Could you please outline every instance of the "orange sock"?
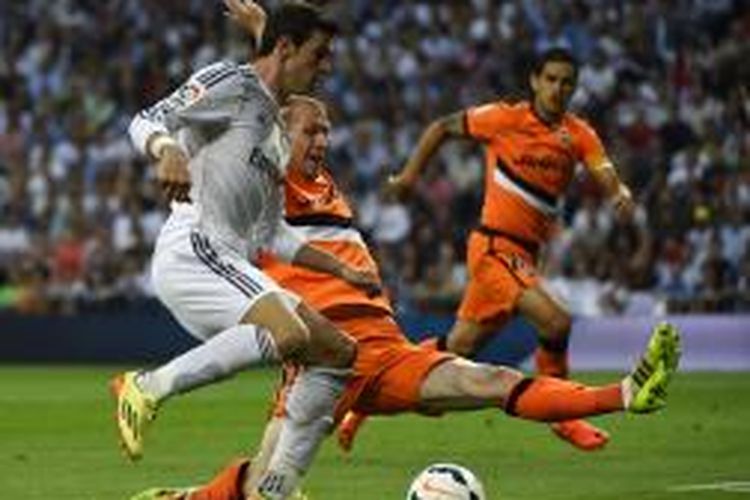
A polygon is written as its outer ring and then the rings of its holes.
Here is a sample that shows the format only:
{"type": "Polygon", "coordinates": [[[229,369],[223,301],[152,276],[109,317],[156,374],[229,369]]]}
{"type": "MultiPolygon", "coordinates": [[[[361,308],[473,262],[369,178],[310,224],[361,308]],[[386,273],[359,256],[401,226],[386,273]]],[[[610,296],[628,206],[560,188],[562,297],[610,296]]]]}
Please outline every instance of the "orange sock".
{"type": "Polygon", "coordinates": [[[546,349],[544,346],[539,346],[536,350],[534,354],[537,371],[540,375],[561,378],[567,378],[568,374],[568,354],[567,349],[562,351],[546,349]]]}
{"type": "Polygon", "coordinates": [[[601,387],[591,387],[565,380],[545,376],[534,378],[527,378],[520,381],[512,390],[506,401],[505,410],[510,415],[531,420],[550,422],[582,418],[611,412],[620,411],[624,408],[622,397],[622,390],[619,383],[601,387]]]}
{"type": "Polygon", "coordinates": [[[243,485],[245,477],[245,473],[250,462],[248,459],[241,459],[232,463],[217,474],[209,483],[189,495],[188,500],[244,500],[243,485]]]}

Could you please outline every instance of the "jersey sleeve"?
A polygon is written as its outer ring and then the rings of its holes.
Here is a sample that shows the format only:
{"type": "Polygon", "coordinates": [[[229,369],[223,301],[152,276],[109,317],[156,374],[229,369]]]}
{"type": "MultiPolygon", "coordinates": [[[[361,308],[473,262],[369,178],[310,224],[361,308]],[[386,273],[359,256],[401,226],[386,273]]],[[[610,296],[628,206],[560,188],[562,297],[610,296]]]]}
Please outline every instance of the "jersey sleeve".
{"type": "Polygon", "coordinates": [[[234,104],[243,91],[244,81],[240,69],[235,63],[221,62],[203,68],[194,74],[169,96],[137,114],[129,126],[129,132],[131,139],[138,150],[145,154],[146,145],[150,136],[157,132],[173,135],[181,128],[193,125],[227,123],[231,118],[234,104]]]}
{"type": "Polygon", "coordinates": [[[598,135],[591,126],[580,120],[577,129],[577,138],[579,159],[588,170],[596,170],[607,167],[611,167],[612,163],[608,156],[604,147],[598,135]]]}
{"type": "Polygon", "coordinates": [[[272,242],[271,246],[268,250],[282,260],[286,262],[291,263],[300,249],[307,243],[300,233],[282,219],[279,224],[275,237],[272,242]]]}
{"type": "Polygon", "coordinates": [[[466,133],[470,136],[480,140],[488,140],[508,126],[512,118],[508,105],[501,102],[497,102],[473,107],[466,109],[464,113],[466,133]]]}

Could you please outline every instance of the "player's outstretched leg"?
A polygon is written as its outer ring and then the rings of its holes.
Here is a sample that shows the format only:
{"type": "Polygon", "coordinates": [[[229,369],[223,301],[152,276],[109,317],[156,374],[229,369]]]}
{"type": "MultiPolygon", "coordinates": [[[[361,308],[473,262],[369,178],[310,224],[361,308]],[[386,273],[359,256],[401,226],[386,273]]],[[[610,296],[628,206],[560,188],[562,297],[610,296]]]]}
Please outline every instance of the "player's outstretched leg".
{"type": "Polygon", "coordinates": [[[659,410],[665,406],[667,388],[678,366],[680,357],[680,344],[679,333],[675,327],[663,322],[655,327],[644,354],[631,373],[623,379],[621,383],[602,387],[589,387],[564,380],[545,377],[527,378],[516,383],[509,393],[505,403],[505,409],[509,414],[537,421],[557,421],[591,416],[624,410],[634,413],[648,413],[659,410]]]}
{"type": "Polygon", "coordinates": [[[138,372],[130,371],[115,376],[110,382],[110,391],[116,403],[116,412],[115,417],[122,447],[128,457],[132,460],[137,460],[141,458],[143,451],[143,437],[148,424],[155,419],[158,404],[155,399],[141,390],[136,381],[138,372]]]}
{"type": "MultiPolygon", "coordinates": [[[[664,395],[659,395],[660,388],[668,383],[672,373],[676,370],[680,355],[679,344],[679,337],[676,327],[667,323],[660,323],[654,329],[644,354],[632,373],[623,383],[623,396],[629,411],[643,413],[656,410],[656,406],[667,404],[664,395]],[[664,363],[667,380],[662,383],[658,374],[653,376],[646,387],[646,382],[656,370],[660,362],[664,363]],[[655,394],[656,399],[652,401],[648,399],[647,394],[655,394]],[[640,396],[631,398],[631,394],[635,389],[640,396]]],[[[560,437],[570,442],[579,448],[591,451],[602,447],[608,442],[608,435],[603,431],[582,420],[574,420],[551,424],[551,429],[560,437]]]]}
{"type": "MultiPolygon", "coordinates": [[[[360,412],[348,411],[339,424],[336,431],[338,444],[344,453],[349,453],[353,448],[354,442],[362,427],[368,418],[368,415],[360,412]]],[[[439,337],[434,335],[430,335],[418,344],[424,350],[432,352],[436,352],[444,350],[446,346],[442,345],[439,337]]],[[[445,338],[441,339],[444,343],[445,338]]]]}

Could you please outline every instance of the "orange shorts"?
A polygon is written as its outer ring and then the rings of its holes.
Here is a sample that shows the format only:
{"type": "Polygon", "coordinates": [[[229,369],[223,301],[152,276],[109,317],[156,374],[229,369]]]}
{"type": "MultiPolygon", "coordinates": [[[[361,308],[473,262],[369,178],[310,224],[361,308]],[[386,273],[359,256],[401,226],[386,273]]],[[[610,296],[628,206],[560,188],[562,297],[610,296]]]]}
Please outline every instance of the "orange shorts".
{"type": "Polygon", "coordinates": [[[506,238],[498,236],[490,236],[475,230],[470,236],[467,249],[467,264],[469,280],[457,314],[459,319],[480,323],[497,321],[506,319],[514,310],[519,297],[524,289],[533,287],[539,284],[540,280],[534,264],[534,256],[520,245],[506,238]]]}
{"type": "MultiPolygon", "coordinates": [[[[381,314],[332,321],[338,328],[358,339],[358,352],[354,367],[354,373],[339,401],[335,413],[336,421],[340,420],[349,409],[369,414],[391,414],[412,411],[420,411],[419,398],[420,389],[423,381],[433,368],[442,363],[455,358],[453,354],[443,352],[413,344],[403,335],[402,331],[391,315],[381,314]]],[[[274,416],[283,416],[286,393],[296,373],[293,368],[285,368],[284,385],[277,393],[274,416]]]]}

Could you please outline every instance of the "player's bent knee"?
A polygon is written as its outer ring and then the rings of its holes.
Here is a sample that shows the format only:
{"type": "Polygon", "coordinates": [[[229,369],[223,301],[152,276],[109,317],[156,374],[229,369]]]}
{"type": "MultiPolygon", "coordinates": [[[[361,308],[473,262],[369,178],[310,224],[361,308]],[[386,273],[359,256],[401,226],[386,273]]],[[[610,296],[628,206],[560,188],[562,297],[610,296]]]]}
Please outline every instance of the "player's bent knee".
{"type": "Polygon", "coordinates": [[[326,321],[315,325],[315,330],[311,332],[312,351],[318,354],[315,361],[322,365],[334,368],[348,368],[352,366],[356,357],[357,345],[356,340],[352,337],[342,332],[329,322],[326,321]]]}
{"type": "Polygon", "coordinates": [[[459,355],[465,358],[471,358],[476,352],[481,344],[494,333],[499,325],[494,323],[483,323],[465,320],[458,320],[448,335],[446,342],[446,347],[448,351],[459,355]]]}
{"type": "Polygon", "coordinates": [[[545,329],[545,333],[550,337],[556,339],[562,339],[569,336],[572,328],[572,319],[570,315],[566,313],[556,314],[553,319],[549,320],[545,329]]]}
{"type": "Polygon", "coordinates": [[[357,348],[356,340],[335,327],[331,322],[305,304],[301,302],[297,308],[298,314],[310,330],[310,344],[309,355],[305,363],[335,368],[350,368],[353,364],[356,356],[357,348]]]}
{"type": "Polygon", "coordinates": [[[335,368],[350,368],[354,363],[357,351],[357,344],[355,340],[347,336],[343,336],[340,347],[335,351],[331,355],[328,365],[335,368]]]}
{"type": "Polygon", "coordinates": [[[448,337],[446,345],[448,351],[467,358],[471,357],[475,353],[476,340],[473,336],[465,335],[458,333],[460,334],[452,334],[448,337]]]}
{"type": "Polygon", "coordinates": [[[309,343],[310,333],[307,327],[302,324],[291,324],[281,328],[278,332],[272,332],[280,358],[285,361],[299,361],[305,359],[309,348],[309,343]]]}
{"type": "Polygon", "coordinates": [[[310,331],[304,321],[300,318],[295,310],[294,305],[289,302],[283,294],[274,292],[266,294],[258,300],[243,318],[242,323],[249,323],[264,327],[268,330],[273,338],[279,357],[286,361],[293,361],[304,359],[309,348],[310,338],[310,331]]]}

